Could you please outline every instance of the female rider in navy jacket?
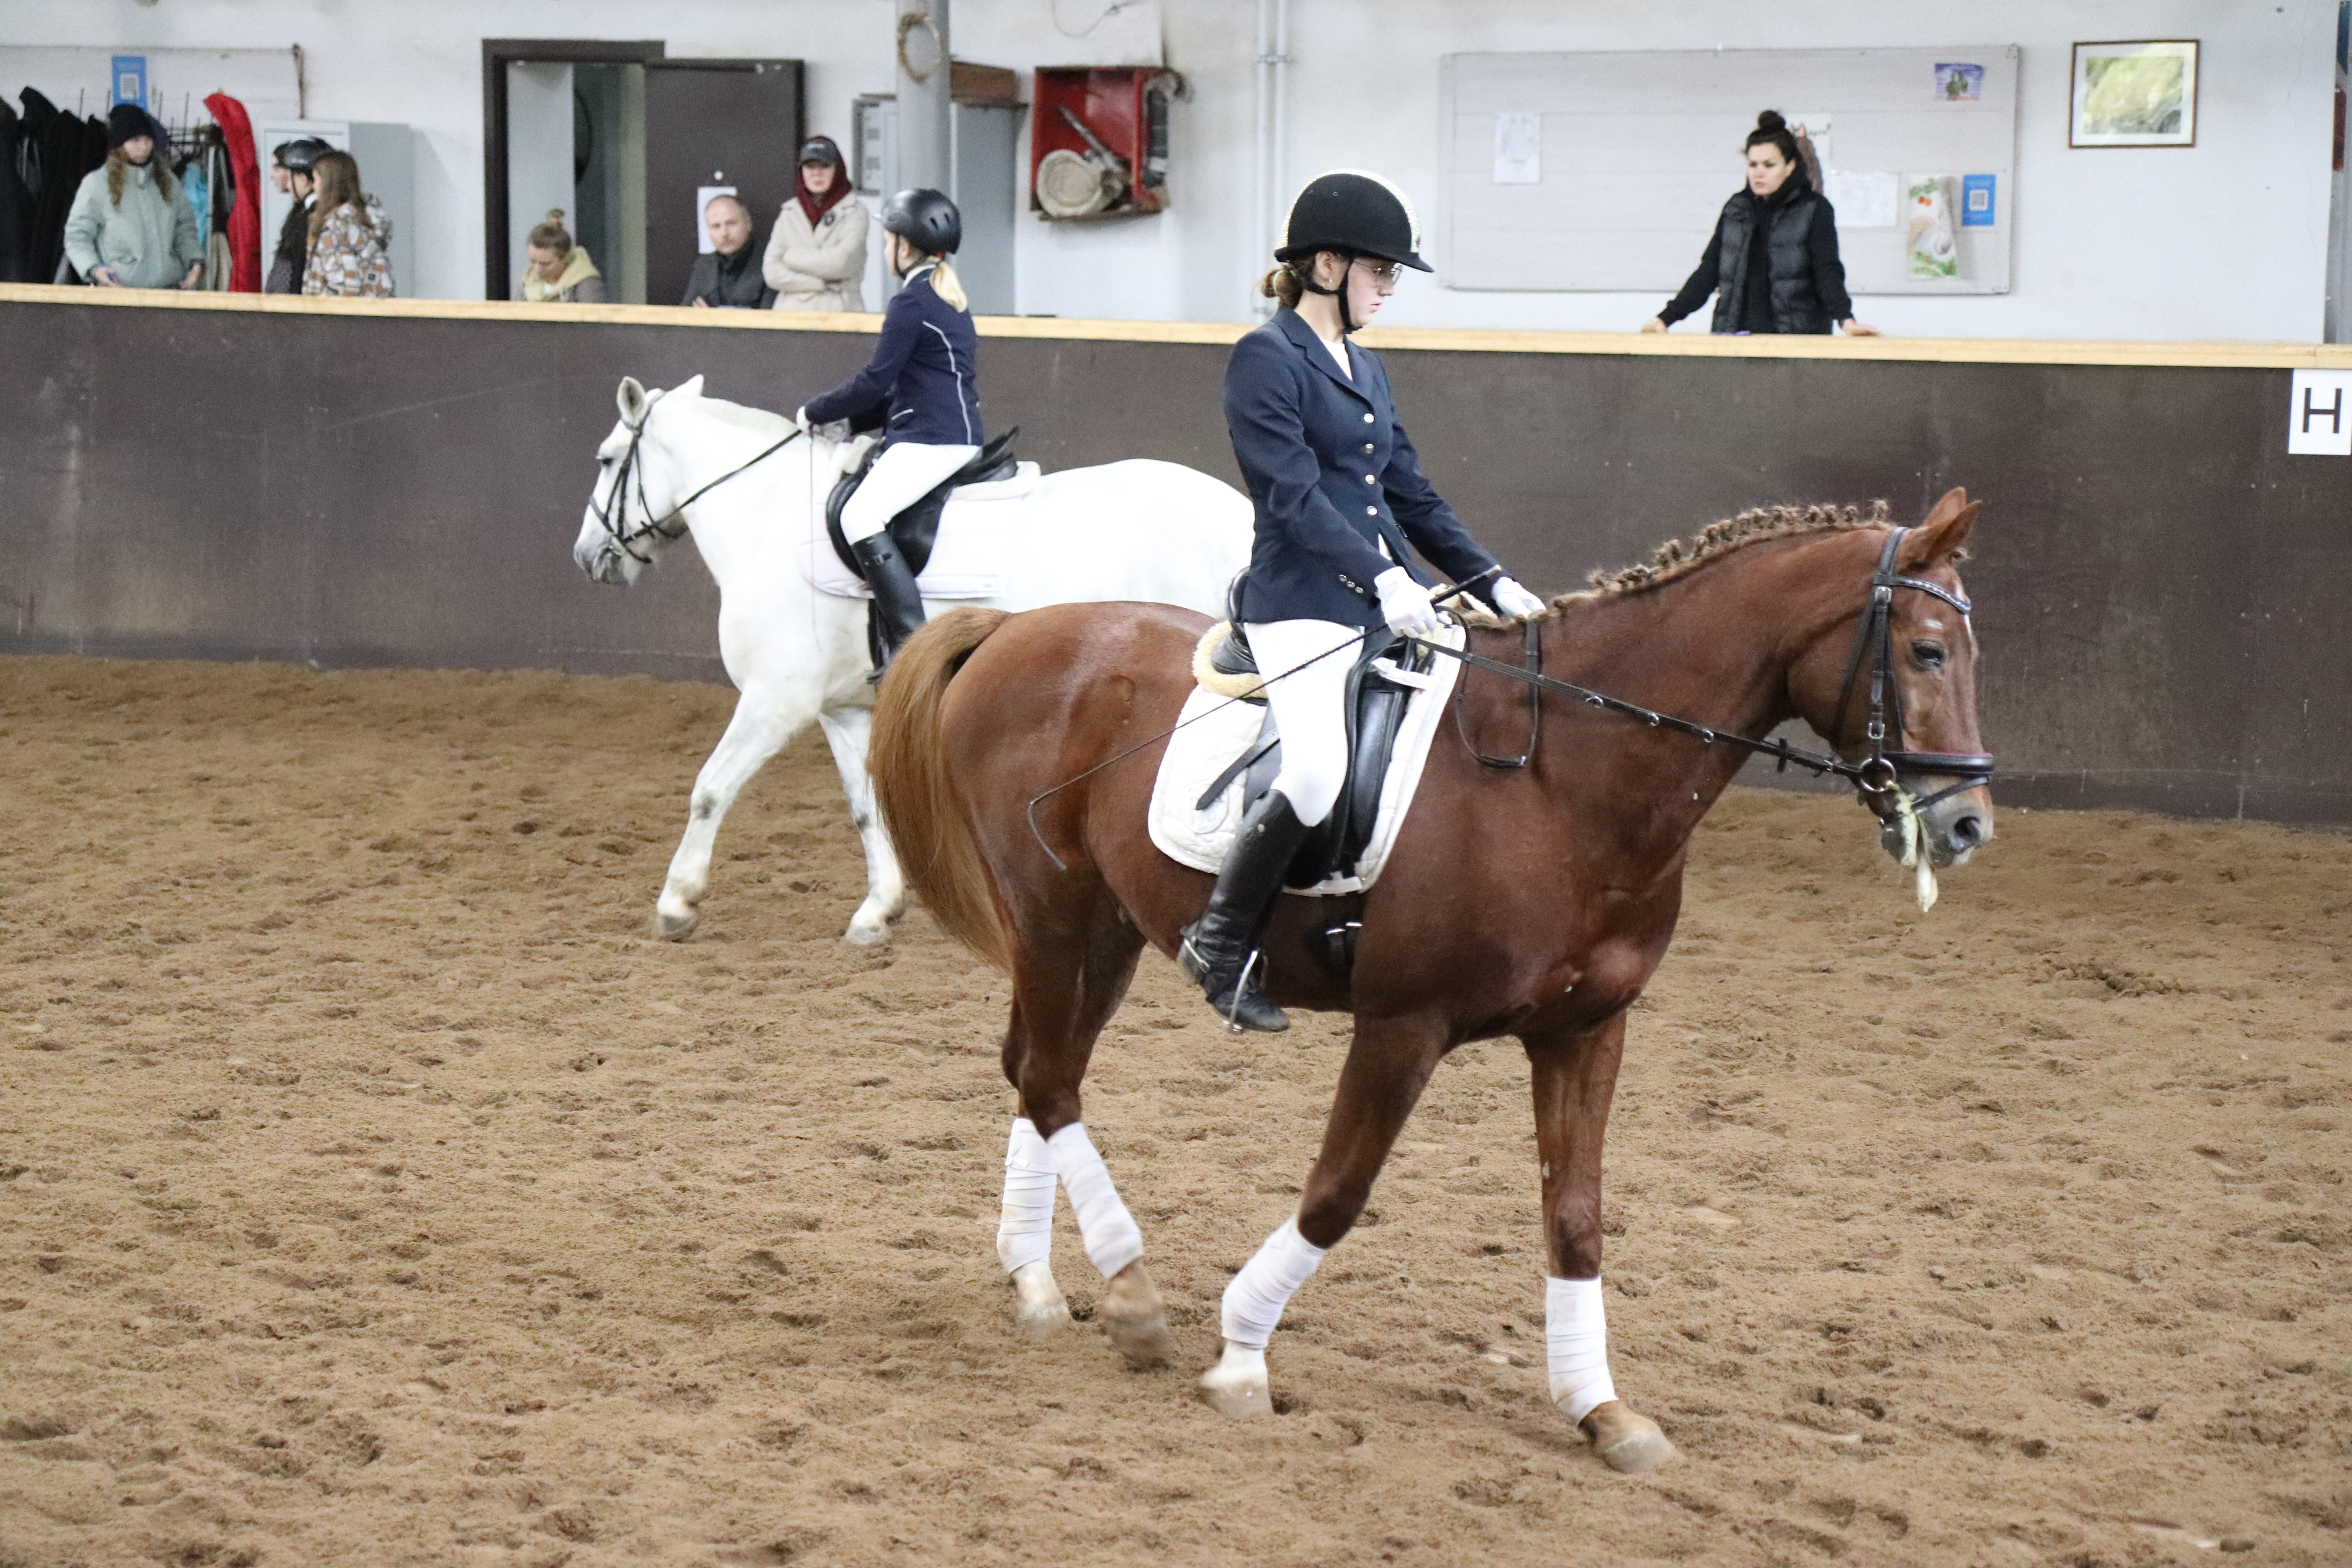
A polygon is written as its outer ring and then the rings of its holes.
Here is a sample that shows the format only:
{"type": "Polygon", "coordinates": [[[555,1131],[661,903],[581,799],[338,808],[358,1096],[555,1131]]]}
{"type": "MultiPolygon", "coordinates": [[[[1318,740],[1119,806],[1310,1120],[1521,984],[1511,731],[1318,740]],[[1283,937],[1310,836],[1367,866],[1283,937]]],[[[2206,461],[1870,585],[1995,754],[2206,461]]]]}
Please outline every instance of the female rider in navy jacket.
{"type": "MultiPolygon", "coordinates": [[[[1220,1014],[1237,1027],[1277,1032],[1288,1020],[1255,984],[1252,962],[1259,933],[1297,846],[1335,805],[1347,770],[1345,682],[1357,647],[1370,627],[1425,636],[1439,624],[1430,594],[1412,565],[1408,545],[1458,582],[1497,568],[1426,479],[1394,409],[1381,362],[1347,339],[1377,311],[1404,267],[1424,271],[1412,210],[1398,190],[1378,176],[1345,170],[1317,177],[1296,200],[1265,291],[1283,303],[1272,320],[1239,341],[1229,363],[1223,397],[1234,452],[1256,511],[1254,557],[1236,585],[1236,610],[1262,675],[1286,675],[1265,687],[1281,741],[1282,763],[1273,787],[1243,822],[1202,920],[1186,929],[1180,959],[1220,1014]]],[[[1539,615],[1544,605],[1510,577],[1498,578],[1486,595],[1507,616],[1539,615]]]]}
{"type": "Polygon", "coordinates": [[[885,259],[903,283],[887,305],[876,351],[866,367],[835,388],[810,401],[796,416],[803,430],[839,422],[884,427],[884,445],[842,511],[842,530],[873,594],[885,648],[874,679],[926,616],[912,573],[886,531],[893,518],[953,475],[975,456],[983,441],[975,374],[976,334],[962,289],[946,258],[961,246],[961,216],[952,200],[935,190],[918,189],[898,193],[884,206],[885,259]]]}

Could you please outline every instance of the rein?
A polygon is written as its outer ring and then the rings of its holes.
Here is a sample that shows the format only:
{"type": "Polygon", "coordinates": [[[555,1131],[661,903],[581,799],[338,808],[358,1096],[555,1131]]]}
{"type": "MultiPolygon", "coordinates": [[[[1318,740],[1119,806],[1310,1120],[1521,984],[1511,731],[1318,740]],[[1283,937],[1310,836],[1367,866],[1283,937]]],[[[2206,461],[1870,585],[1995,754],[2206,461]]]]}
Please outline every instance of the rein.
{"type": "Polygon", "coordinates": [[[628,426],[631,437],[605,503],[591,510],[614,545],[639,564],[651,564],[652,554],[639,552],[635,546],[651,537],[673,543],[688,531],[682,524],[674,530],[665,525],[680,519],[687,507],[712,489],[761,462],[803,434],[797,427],[750,459],[696,489],[658,520],[654,519],[645,493],[639,450],[652,409],[649,405],[644,416],[628,426]],[[634,474],[640,511],[646,516],[642,527],[625,532],[626,489],[634,474]],[[620,514],[620,524],[614,521],[614,513],[620,514]]]}
{"type": "Polygon", "coordinates": [[[1952,605],[1966,617],[1972,611],[1970,602],[1933,582],[1895,574],[1894,563],[1906,528],[1892,530],[1874,574],[1870,599],[1841,688],[1837,711],[1842,717],[1865,658],[1869,660],[1868,755],[1859,763],[1767,740],[1718,730],[1541,674],[1539,645],[1530,622],[1526,667],[1517,667],[1477,654],[1413,638],[1416,646],[1527,685],[1532,692],[1528,752],[1519,758],[1490,758],[1471,749],[1477,762],[1502,770],[1524,766],[1534,752],[1537,734],[1532,693],[1544,690],[1713,744],[1720,742],[1803,767],[1816,774],[1843,777],[1864,797],[1882,796],[1897,788],[1903,774],[1958,775],[1960,782],[1907,804],[1914,813],[1960,792],[1991,782],[1995,760],[1990,755],[1903,751],[1903,724],[1899,697],[1893,681],[1892,596],[1896,587],[1924,592],[1952,605]],[[1885,746],[1891,733],[1895,749],[1885,746]]]}

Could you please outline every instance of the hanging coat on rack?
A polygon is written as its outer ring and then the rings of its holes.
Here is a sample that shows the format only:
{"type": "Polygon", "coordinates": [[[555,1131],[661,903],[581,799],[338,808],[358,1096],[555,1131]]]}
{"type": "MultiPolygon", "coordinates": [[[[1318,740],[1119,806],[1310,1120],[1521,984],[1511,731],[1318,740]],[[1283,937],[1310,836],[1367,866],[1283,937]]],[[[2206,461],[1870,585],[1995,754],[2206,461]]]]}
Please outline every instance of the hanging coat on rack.
{"type": "Polygon", "coordinates": [[[235,193],[227,230],[232,271],[230,288],[235,292],[258,293],[262,280],[260,260],[259,174],[250,121],[242,104],[233,97],[216,91],[203,101],[221,128],[230,156],[235,193]]]}
{"type": "Polygon", "coordinates": [[[30,233],[32,212],[31,196],[23,179],[19,161],[20,118],[12,106],[0,100],[0,282],[28,281],[26,272],[26,250],[30,233]]]}

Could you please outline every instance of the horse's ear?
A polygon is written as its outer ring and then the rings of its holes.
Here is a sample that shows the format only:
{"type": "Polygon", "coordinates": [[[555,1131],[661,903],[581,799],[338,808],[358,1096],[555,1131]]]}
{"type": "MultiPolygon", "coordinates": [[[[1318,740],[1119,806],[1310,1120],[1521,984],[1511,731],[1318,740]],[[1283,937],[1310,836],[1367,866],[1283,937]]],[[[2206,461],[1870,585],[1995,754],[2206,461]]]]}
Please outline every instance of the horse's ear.
{"type": "Polygon", "coordinates": [[[1897,564],[1898,570],[1908,572],[1924,570],[1947,560],[1964,544],[1970,533],[1982,503],[1969,501],[1964,489],[1956,488],[1945,493],[1924,521],[1906,537],[1897,564]]]}
{"type": "Polygon", "coordinates": [[[692,398],[698,398],[704,395],[705,374],[698,374],[672,390],[675,395],[692,398]]]}
{"type": "Polygon", "coordinates": [[[642,421],[650,404],[645,388],[635,377],[625,376],[620,383],[616,396],[616,402],[621,418],[626,423],[634,425],[642,421]]]}

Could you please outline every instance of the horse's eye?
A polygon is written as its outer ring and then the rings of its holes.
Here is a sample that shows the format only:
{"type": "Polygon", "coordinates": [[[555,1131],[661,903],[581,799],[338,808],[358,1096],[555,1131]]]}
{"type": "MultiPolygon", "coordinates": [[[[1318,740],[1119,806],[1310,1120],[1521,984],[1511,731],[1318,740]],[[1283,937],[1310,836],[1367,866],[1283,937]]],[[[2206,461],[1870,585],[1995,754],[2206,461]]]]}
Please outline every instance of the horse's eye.
{"type": "Polygon", "coordinates": [[[600,468],[608,468],[612,466],[614,459],[608,457],[601,456],[596,459],[600,468]]]}
{"type": "Polygon", "coordinates": [[[1921,668],[1931,670],[1943,668],[1947,656],[1945,647],[1942,644],[1931,641],[1920,641],[1913,643],[1911,650],[1914,659],[1921,668]]]}

